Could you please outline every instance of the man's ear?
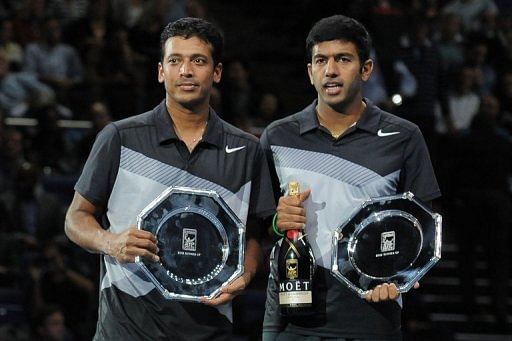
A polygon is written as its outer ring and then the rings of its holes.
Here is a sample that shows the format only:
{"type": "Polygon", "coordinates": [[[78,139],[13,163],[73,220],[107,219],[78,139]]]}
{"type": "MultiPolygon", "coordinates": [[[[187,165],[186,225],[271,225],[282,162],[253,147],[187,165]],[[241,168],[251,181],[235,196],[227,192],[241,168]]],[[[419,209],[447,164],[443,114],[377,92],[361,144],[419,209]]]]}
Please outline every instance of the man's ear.
{"type": "Polygon", "coordinates": [[[310,80],[311,85],[314,85],[312,71],[312,64],[310,63],[308,63],[307,66],[308,75],[310,80]]]}
{"type": "Polygon", "coordinates": [[[369,59],[365,61],[361,67],[361,76],[363,81],[367,81],[369,78],[373,70],[373,60],[371,59],[369,59]]]}
{"type": "Polygon", "coordinates": [[[163,83],[164,82],[163,67],[162,62],[159,62],[158,65],[158,81],[159,83],[163,83]]]}
{"type": "Polygon", "coordinates": [[[213,79],[214,83],[218,84],[220,82],[222,74],[223,66],[223,64],[219,62],[214,68],[214,75],[213,79]]]}

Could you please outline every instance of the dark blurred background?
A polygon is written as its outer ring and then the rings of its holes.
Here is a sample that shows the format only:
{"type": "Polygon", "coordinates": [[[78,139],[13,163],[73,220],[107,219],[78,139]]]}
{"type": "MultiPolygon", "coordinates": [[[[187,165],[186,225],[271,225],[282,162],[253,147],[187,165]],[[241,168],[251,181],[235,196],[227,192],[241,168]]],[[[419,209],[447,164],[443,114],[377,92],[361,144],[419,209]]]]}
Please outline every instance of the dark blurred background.
{"type": "MultiPolygon", "coordinates": [[[[442,259],[422,280],[420,289],[404,295],[403,331],[405,340],[511,340],[512,304],[510,271],[512,160],[512,2],[508,0],[389,0],[315,1],[125,0],[6,0],[0,2],[0,340],[90,340],[94,332],[97,306],[99,258],[71,244],[63,234],[63,216],[73,193],[73,187],[98,131],[110,122],[150,110],[164,98],[163,86],[156,81],[159,55],[159,33],[168,22],[184,16],[204,17],[218,25],[226,37],[226,52],[222,83],[214,90],[211,105],[225,119],[257,136],[270,121],[300,110],[317,96],[306,75],[305,38],[312,24],[323,16],[345,14],[356,18],[366,25],[374,39],[374,73],[364,89],[364,95],[385,109],[418,124],[427,141],[444,197],[434,204],[444,221],[442,259]]],[[[261,330],[269,252],[274,241],[264,240],[266,261],[248,290],[234,301],[235,332],[239,340],[259,340],[261,330]]]]}

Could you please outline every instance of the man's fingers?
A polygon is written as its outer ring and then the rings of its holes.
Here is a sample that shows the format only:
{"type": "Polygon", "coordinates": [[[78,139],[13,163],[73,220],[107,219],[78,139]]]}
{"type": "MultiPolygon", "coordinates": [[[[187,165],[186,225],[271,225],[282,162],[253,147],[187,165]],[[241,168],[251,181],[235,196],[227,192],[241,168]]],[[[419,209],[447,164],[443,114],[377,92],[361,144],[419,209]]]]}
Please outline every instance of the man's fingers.
{"type": "Polygon", "coordinates": [[[393,300],[397,298],[400,294],[399,290],[394,283],[382,283],[384,284],[377,285],[374,289],[369,291],[365,298],[367,301],[376,303],[384,301],[393,300]]]}
{"type": "Polygon", "coordinates": [[[303,207],[297,206],[293,206],[279,205],[276,210],[278,214],[278,216],[281,215],[281,216],[285,215],[296,216],[300,216],[304,217],[305,215],[305,210],[303,207]]]}
{"type": "Polygon", "coordinates": [[[245,272],[243,275],[239,277],[234,281],[230,284],[221,288],[221,292],[235,295],[238,294],[244,290],[248,283],[248,279],[247,281],[245,277],[245,272]]]}
{"type": "Polygon", "coordinates": [[[157,254],[159,250],[156,243],[148,239],[139,239],[135,240],[133,245],[139,248],[147,250],[154,254],[157,254]]]}
{"type": "Polygon", "coordinates": [[[420,283],[418,282],[416,282],[413,287],[414,289],[418,289],[420,287],[420,283]]]}
{"type": "Polygon", "coordinates": [[[126,233],[128,237],[132,236],[133,237],[144,239],[148,239],[155,243],[156,243],[156,238],[151,232],[143,230],[141,230],[134,226],[130,227],[127,231],[123,232],[126,233]]]}
{"type": "Polygon", "coordinates": [[[372,291],[371,298],[372,302],[376,302],[375,303],[379,301],[380,293],[380,287],[378,286],[372,291]]]}
{"type": "Polygon", "coordinates": [[[391,283],[388,287],[389,298],[390,300],[394,300],[394,299],[398,298],[398,297],[400,293],[398,289],[394,283],[391,283]]]}
{"type": "Polygon", "coordinates": [[[226,293],[221,293],[220,295],[212,299],[209,299],[206,297],[201,298],[200,301],[202,303],[209,306],[216,306],[228,303],[230,301],[234,298],[234,296],[230,294],[226,293]]]}
{"type": "Polygon", "coordinates": [[[153,253],[148,250],[144,248],[132,247],[126,247],[121,250],[120,254],[120,258],[118,260],[122,263],[136,262],[135,261],[136,257],[139,256],[143,257],[151,261],[156,262],[160,260],[159,256],[157,254],[153,253]]]}
{"type": "Polygon", "coordinates": [[[305,190],[301,193],[300,194],[299,198],[301,203],[302,203],[309,197],[311,193],[311,188],[310,190],[309,188],[305,190]]]}
{"type": "Polygon", "coordinates": [[[389,286],[387,283],[383,283],[380,287],[379,294],[379,301],[389,300],[389,286]]]}

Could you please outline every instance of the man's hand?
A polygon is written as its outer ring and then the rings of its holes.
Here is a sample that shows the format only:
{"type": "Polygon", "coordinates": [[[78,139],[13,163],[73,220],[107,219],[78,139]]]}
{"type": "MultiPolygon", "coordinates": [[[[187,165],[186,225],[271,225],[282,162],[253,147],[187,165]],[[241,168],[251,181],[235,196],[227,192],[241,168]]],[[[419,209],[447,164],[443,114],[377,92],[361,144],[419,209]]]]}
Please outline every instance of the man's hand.
{"type": "Polygon", "coordinates": [[[230,284],[221,288],[221,292],[220,295],[212,299],[205,298],[201,298],[201,302],[209,306],[216,306],[221,305],[227,303],[232,300],[244,290],[251,280],[253,275],[245,271],[241,276],[236,279],[230,284]]]}
{"type": "Polygon", "coordinates": [[[310,193],[310,189],[306,189],[305,191],[301,192],[298,198],[293,196],[284,196],[280,197],[276,211],[277,211],[277,219],[276,224],[279,230],[283,231],[291,229],[303,229],[306,223],[305,210],[303,207],[303,202],[309,197],[310,193]]]}
{"type": "Polygon", "coordinates": [[[156,238],[151,232],[140,230],[132,226],[130,229],[118,234],[112,233],[107,242],[107,254],[117,259],[121,263],[125,263],[134,262],[136,256],[141,256],[147,259],[155,262],[159,261],[157,242],[156,238]]]}
{"type": "MultiPolygon", "coordinates": [[[[377,285],[374,289],[370,290],[366,297],[366,301],[375,303],[392,300],[397,299],[400,294],[397,287],[394,283],[382,283],[384,284],[377,285]]],[[[419,282],[416,282],[414,286],[415,289],[419,288],[419,282]]]]}

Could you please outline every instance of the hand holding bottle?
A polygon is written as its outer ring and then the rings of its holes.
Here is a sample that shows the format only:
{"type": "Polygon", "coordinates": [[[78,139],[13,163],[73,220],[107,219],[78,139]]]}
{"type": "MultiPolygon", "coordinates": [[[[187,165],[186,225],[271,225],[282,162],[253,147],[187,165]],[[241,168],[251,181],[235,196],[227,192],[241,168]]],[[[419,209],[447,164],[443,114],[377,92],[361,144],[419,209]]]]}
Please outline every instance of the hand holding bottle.
{"type": "Polygon", "coordinates": [[[304,201],[308,198],[311,192],[310,189],[306,189],[306,190],[302,192],[295,195],[282,196],[279,200],[277,208],[277,218],[276,225],[280,231],[302,229],[305,227],[306,221],[305,210],[303,206],[304,201]]]}

